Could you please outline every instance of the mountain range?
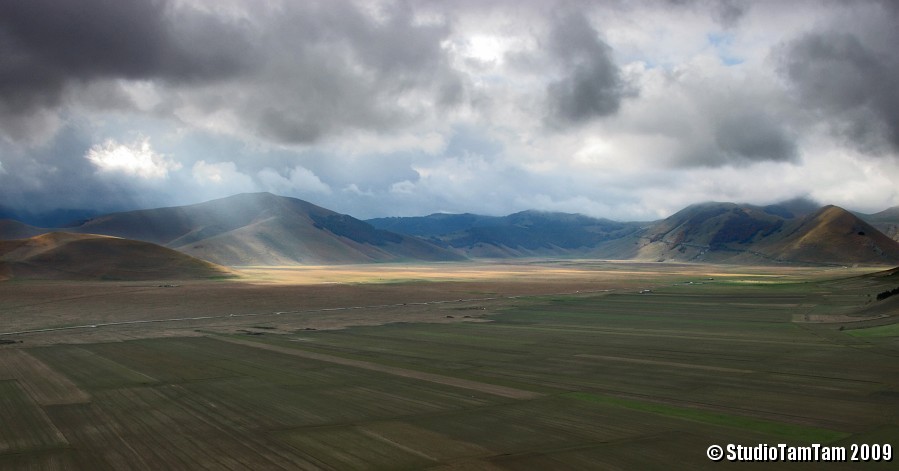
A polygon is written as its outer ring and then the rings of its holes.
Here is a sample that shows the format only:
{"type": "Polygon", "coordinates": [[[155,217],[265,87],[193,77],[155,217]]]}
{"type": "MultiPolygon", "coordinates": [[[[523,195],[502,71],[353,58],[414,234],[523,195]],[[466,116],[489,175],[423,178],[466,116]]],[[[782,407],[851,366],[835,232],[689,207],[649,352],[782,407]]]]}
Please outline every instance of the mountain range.
{"type": "Polygon", "coordinates": [[[463,253],[470,257],[490,257],[557,256],[574,255],[612,240],[621,239],[637,232],[641,228],[641,223],[624,223],[574,214],[530,210],[501,217],[494,217],[469,214],[434,214],[423,217],[373,219],[366,221],[376,227],[426,238],[431,242],[463,253]]]}
{"type": "Polygon", "coordinates": [[[416,218],[384,218],[368,220],[373,226],[425,237],[430,241],[458,250],[469,256],[573,256],[615,259],[731,263],[866,264],[893,264],[899,261],[899,243],[859,217],[837,206],[820,207],[806,200],[793,200],[782,204],[765,206],[742,205],[731,203],[705,203],[690,206],[663,220],[643,223],[617,222],[572,214],[528,211],[498,218],[439,214],[416,218]],[[466,220],[472,224],[468,227],[461,227],[466,220]]]}
{"type": "Polygon", "coordinates": [[[487,216],[472,214],[433,214],[429,216],[380,218],[363,221],[301,200],[264,193],[238,195],[193,205],[122,212],[94,217],[76,225],[59,229],[40,228],[12,219],[0,220],[0,240],[29,238],[56,230],[74,234],[96,234],[140,241],[224,266],[362,263],[383,262],[453,261],[469,258],[540,257],[566,257],[634,260],[772,264],[899,264],[899,243],[880,230],[895,228],[899,219],[899,206],[873,215],[854,214],[835,206],[820,206],[806,200],[795,200],[776,205],[762,206],[728,203],[707,203],[692,205],[662,220],[650,222],[621,222],[569,213],[525,211],[505,216],[487,216]]]}

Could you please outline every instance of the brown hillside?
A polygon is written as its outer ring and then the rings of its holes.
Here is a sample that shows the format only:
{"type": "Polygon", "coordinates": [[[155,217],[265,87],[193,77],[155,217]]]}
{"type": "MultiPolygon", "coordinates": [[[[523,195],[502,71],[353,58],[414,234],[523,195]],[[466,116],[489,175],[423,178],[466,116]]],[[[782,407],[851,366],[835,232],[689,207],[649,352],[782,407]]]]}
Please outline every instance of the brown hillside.
{"type": "Polygon", "coordinates": [[[888,265],[899,263],[899,244],[851,213],[835,206],[826,206],[804,217],[784,217],[784,213],[764,208],[726,203],[708,203],[691,206],[662,221],[652,224],[630,241],[616,241],[608,245],[607,250],[618,250],[636,259],[702,262],[747,263],[851,264],[881,264],[888,265]]]}
{"type": "Polygon", "coordinates": [[[151,243],[98,235],[54,232],[26,239],[0,241],[0,278],[41,279],[147,280],[166,279],[186,279],[207,278],[234,275],[231,271],[223,267],[151,243]]]}
{"type": "Polygon", "coordinates": [[[763,244],[760,248],[771,255],[786,261],[821,263],[833,262],[842,263],[891,264],[899,262],[899,244],[853,214],[837,206],[826,206],[814,214],[784,230],[785,235],[783,239],[763,244]]]}

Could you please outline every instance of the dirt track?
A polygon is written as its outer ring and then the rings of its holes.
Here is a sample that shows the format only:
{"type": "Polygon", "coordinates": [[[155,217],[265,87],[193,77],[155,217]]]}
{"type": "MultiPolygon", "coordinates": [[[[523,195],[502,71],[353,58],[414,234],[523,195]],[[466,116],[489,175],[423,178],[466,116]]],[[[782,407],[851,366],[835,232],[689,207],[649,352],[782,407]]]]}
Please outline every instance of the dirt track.
{"type": "Polygon", "coordinates": [[[472,390],[513,399],[533,399],[541,397],[540,393],[469,380],[389,366],[379,364],[297,349],[226,337],[215,337],[219,340],[252,347],[315,360],[381,372],[401,377],[410,378],[472,390]]]}

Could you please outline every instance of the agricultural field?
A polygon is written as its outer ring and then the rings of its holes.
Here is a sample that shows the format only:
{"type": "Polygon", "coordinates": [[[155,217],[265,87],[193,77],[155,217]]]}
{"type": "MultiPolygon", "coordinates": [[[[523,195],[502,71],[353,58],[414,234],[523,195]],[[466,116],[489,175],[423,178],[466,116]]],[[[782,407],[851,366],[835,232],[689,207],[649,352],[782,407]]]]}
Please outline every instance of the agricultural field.
{"type": "MultiPolygon", "coordinates": [[[[0,284],[0,326],[8,343],[0,347],[0,469],[446,469],[710,469],[735,465],[706,458],[709,445],[889,444],[899,448],[899,339],[897,303],[871,300],[880,287],[877,280],[857,276],[866,269],[837,270],[560,262],[469,273],[471,265],[453,265],[441,272],[413,267],[335,271],[331,278],[321,269],[259,271],[244,280],[170,287],[102,283],[74,285],[19,283],[17,291],[0,284]]],[[[788,469],[894,469],[896,458],[890,463],[780,463],[788,469]]]]}

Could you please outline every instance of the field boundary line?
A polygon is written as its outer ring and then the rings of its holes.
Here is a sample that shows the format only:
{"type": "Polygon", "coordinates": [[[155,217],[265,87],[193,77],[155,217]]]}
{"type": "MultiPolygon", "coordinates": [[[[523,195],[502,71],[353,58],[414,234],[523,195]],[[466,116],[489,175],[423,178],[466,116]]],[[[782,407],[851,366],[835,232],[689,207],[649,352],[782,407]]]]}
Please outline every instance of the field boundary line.
{"type": "MultiPolygon", "coordinates": [[[[46,431],[56,440],[56,444],[42,447],[44,449],[55,449],[58,447],[69,447],[71,444],[62,432],[51,419],[42,405],[36,401],[23,384],[22,379],[13,378],[8,379],[0,379],[0,383],[7,383],[18,390],[31,409],[40,420],[44,422],[42,425],[46,427],[46,431]]],[[[0,456],[6,456],[12,454],[19,454],[28,451],[9,449],[4,449],[4,447],[9,445],[8,443],[0,442],[0,456]]],[[[8,427],[13,425],[7,424],[3,425],[8,427]]]]}
{"type": "Polygon", "coordinates": [[[655,333],[656,329],[646,332],[642,330],[632,329],[625,330],[610,328],[596,329],[586,328],[561,328],[543,327],[543,324],[521,325],[516,325],[493,323],[492,328],[553,331],[586,334],[665,338],[673,338],[689,340],[715,341],[722,342],[737,342],[759,344],[799,346],[830,348],[849,348],[848,345],[829,342],[816,343],[766,340],[748,339],[740,337],[667,335],[655,333]]]}
{"type": "Polygon", "coordinates": [[[0,377],[8,376],[19,381],[21,386],[35,402],[42,406],[90,403],[91,395],[84,391],[65,374],[22,349],[5,349],[0,355],[0,377]]]}
{"type": "Polygon", "coordinates": [[[440,463],[440,459],[429,455],[423,452],[397,442],[374,431],[365,428],[361,426],[357,426],[356,429],[361,433],[369,437],[400,449],[407,452],[431,461],[440,463]]]}
{"type": "Polygon", "coordinates": [[[683,363],[659,360],[642,359],[612,356],[589,354],[576,354],[575,357],[625,362],[643,364],[666,366],[722,372],[748,374],[758,372],[754,370],[741,369],[713,366],[683,363]]]}
{"type": "Polygon", "coordinates": [[[396,376],[415,379],[471,390],[513,399],[535,399],[543,396],[543,394],[525,390],[476,381],[390,366],[359,360],[345,358],[327,354],[312,352],[295,348],[285,347],[247,340],[216,336],[215,339],[223,341],[305,358],[315,360],[390,374],[396,376]]]}

